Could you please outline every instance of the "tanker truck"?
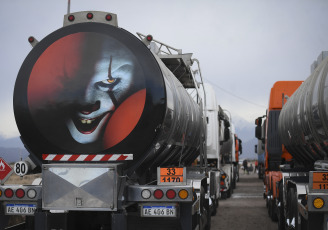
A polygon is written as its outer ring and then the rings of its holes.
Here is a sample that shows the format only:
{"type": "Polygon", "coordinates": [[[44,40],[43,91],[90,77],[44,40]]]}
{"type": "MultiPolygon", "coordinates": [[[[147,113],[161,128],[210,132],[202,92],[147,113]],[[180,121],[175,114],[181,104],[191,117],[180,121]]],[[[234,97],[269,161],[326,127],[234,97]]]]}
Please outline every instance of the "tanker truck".
{"type": "Polygon", "coordinates": [[[235,131],[234,126],[231,122],[231,120],[219,105],[220,116],[221,122],[225,128],[224,133],[224,140],[220,142],[220,161],[223,178],[224,183],[222,184],[221,193],[222,198],[230,198],[236,185],[236,168],[234,162],[236,161],[235,157],[235,131]]]}
{"type": "Polygon", "coordinates": [[[276,183],[281,180],[282,175],[281,173],[280,166],[282,163],[291,161],[292,157],[288,151],[283,147],[278,134],[278,121],[281,110],[287,99],[286,98],[291,96],[302,83],[301,81],[278,81],[271,88],[268,107],[266,115],[259,117],[255,120],[256,127],[255,128],[255,137],[263,144],[263,139],[265,144],[265,160],[264,191],[263,195],[266,201],[266,205],[268,209],[268,213],[271,219],[275,221],[277,220],[277,204],[276,202],[278,194],[276,186],[276,183]],[[261,120],[265,118],[263,122],[261,120]]]}
{"type": "MultiPolygon", "coordinates": [[[[0,185],[0,229],[4,228],[9,215],[23,215],[27,217],[23,229],[210,229],[212,206],[217,206],[219,186],[218,176],[219,160],[214,167],[208,167],[207,154],[209,140],[219,142],[219,129],[214,122],[207,125],[207,117],[206,100],[210,101],[203,83],[198,61],[192,58],[192,54],[181,51],[156,40],[150,35],[138,34],[139,38],[118,26],[116,14],[103,12],[73,12],[64,16],[64,26],[50,34],[40,41],[33,37],[28,39],[33,48],[21,66],[16,80],[14,92],[14,112],[21,139],[30,154],[31,167],[29,172],[42,174],[42,182],[29,185],[0,185]],[[215,134],[215,138],[209,139],[209,129],[215,134]]],[[[21,177],[28,171],[19,170],[20,164],[16,164],[21,177]]],[[[212,145],[212,149],[218,156],[218,146],[212,145]]],[[[209,157],[211,164],[213,159],[209,157]]]]}
{"type": "Polygon", "coordinates": [[[312,73],[298,88],[292,96],[288,94],[287,101],[282,107],[277,124],[279,138],[280,148],[290,154],[291,158],[285,158],[279,162],[280,174],[276,177],[280,178],[271,184],[275,188],[277,196],[270,198],[275,204],[279,229],[323,229],[327,230],[328,212],[326,203],[328,202],[327,183],[328,170],[327,157],[327,139],[328,135],[327,128],[327,91],[326,93],[328,62],[328,52],[321,52],[311,67],[312,73]]]}

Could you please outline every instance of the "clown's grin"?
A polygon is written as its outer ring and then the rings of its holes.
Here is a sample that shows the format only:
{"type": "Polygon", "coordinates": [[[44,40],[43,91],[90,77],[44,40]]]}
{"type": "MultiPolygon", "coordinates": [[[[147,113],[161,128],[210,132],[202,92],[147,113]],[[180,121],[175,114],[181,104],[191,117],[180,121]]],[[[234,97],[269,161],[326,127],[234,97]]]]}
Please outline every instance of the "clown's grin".
{"type": "Polygon", "coordinates": [[[80,133],[85,134],[90,134],[94,132],[102,120],[108,113],[108,112],[94,118],[86,118],[76,117],[72,118],[72,120],[75,126],[80,133]]]}

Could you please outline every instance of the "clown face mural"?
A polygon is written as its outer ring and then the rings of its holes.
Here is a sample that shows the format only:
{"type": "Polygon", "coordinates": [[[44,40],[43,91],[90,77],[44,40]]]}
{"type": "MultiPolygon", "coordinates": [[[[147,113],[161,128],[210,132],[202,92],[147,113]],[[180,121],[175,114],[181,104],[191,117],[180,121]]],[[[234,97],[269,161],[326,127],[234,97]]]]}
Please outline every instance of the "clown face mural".
{"type": "Polygon", "coordinates": [[[133,65],[126,60],[119,61],[115,67],[117,68],[112,71],[112,56],[108,57],[102,57],[96,64],[95,69],[95,73],[86,87],[85,94],[81,96],[79,103],[80,107],[71,116],[67,117],[67,126],[74,140],[82,144],[91,143],[97,140],[103,131],[105,126],[110,118],[112,114],[122,101],[122,99],[130,87],[133,76],[133,65]],[[108,60],[109,62],[109,68],[108,65],[108,60]]]}
{"type": "Polygon", "coordinates": [[[134,54],[125,46],[117,40],[102,34],[91,32],[79,32],[59,39],[46,49],[39,57],[32,70],[29,80],[27,92],[29,109],[33,119],[40,132],[51,142],[66,147],[74,145],[78,151],[89,149],[99,151],[114,146],[125,138],[134,128],[139,120],[144,108],[146,97],[145,83],[142,70],[134,54]],[[120,128],[116,127],[120,123],[120,128]]]}

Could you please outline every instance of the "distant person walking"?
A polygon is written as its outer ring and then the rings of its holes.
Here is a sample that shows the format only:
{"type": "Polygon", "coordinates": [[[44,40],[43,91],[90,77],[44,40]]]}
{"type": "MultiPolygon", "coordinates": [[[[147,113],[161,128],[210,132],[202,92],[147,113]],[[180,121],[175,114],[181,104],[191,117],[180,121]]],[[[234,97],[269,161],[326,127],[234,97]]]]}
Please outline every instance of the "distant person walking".
{"type": "Polygon", "coordinates": [[[245,175],[246,171],[248,175],[248,163],[246,159],[243,161],[244,173],[245,175]]]}
{"type": "Polygon", "coordinates": [[[253,165],[251,163],[250,166],[248,170],[248,172],[253,172],[253,165]]]}

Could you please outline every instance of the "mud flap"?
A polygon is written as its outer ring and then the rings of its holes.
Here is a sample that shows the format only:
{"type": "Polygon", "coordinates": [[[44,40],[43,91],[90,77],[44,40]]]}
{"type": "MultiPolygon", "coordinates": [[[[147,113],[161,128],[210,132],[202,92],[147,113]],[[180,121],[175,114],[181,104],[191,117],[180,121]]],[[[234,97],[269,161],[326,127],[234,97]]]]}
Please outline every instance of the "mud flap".
{"type": "Polygon", "coordinates": [[[127,216],[125,212],[120,212],[122,213],[112,213],[111,216],[112,221],[111,225],[112,229],[127,230],[127,216]]]}
{"type": "Polygon", "coordinates": [[[67,213],[57,213],[55,214],[47,212],[35,212],[35,224],[34,229],[37,230],[42,230],[59,229],[66,230],[68,229],[67,224],[67,213]]]}
{"type": "Polygon", "coordinates": [[[5,228],[6,226],[7,228],[8,221],[10,216],[5,215],[4,207],[1,203],[0,206],[0,230],[4,230],[5,228]]]}

